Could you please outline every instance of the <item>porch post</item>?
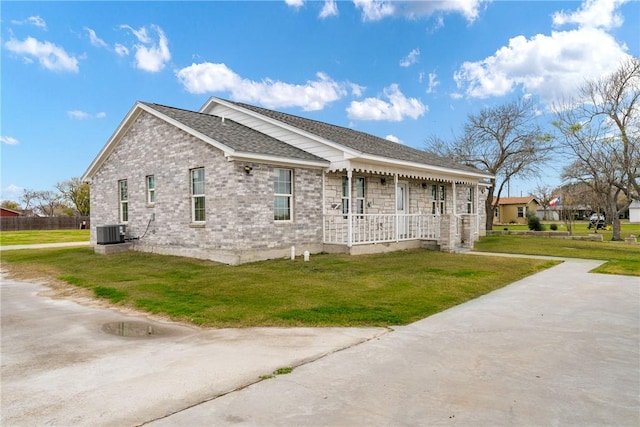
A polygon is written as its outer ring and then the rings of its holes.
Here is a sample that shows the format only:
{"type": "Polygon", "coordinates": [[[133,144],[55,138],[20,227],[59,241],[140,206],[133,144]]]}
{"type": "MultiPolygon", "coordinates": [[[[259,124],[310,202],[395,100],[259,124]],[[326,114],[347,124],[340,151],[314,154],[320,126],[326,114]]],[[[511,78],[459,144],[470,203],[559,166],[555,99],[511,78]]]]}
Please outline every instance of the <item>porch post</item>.
{"type": "Polygon", "coordinates": [[[324,244],[326,241],[326,212],[325,187],[326,171],[323,170],[321,173],[322,183],[322,222],[323,238],[322,243],[324,244]]]}
{"type": "Polygon", "coordinates": [[[348,221],[348,229],[347,246],[352,248],[353,239],[352,232],[353,234],[352,211],[352,171],[350,168],[347,172],[348,184],[348,211],[347,215],[348,221]]]}
{"type": "Polygon", "coordinates": [[[454,217],[457,215],[457,203],[456,188],[456,184],[455,180],[453,181],[452,182],[452,193],[453,191],[452,198],[453,208],[452,210],[454,217]]]}
{"type": "Polygon", "coordinates": [[[395,217],[395,227],[396,243],[400,242],[399,241],[399,226],[400,222],[398,216],[398,175],[396,172],[394,175],[394,186],[395,200],[394,204],[395,208],[394,207],[395,217]]]}

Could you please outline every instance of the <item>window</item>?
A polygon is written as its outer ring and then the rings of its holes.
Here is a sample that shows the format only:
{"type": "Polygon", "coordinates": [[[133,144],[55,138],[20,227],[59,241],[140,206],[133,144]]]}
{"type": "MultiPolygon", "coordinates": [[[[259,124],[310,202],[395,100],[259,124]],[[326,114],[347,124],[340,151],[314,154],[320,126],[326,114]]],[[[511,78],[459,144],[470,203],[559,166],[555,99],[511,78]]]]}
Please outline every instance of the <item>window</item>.
{"type": "Polygon", "coordinates": [[[156,200],[155,189],[155,180],[154,175],[150,175],[146,177],[147,199],[147,203],[150,204],[154,204],[156,200]]]}
{"type": "MultiPolygon", "coordinates": [[[[354,203],[355,209],[354,213],[359,214],[364,214],[365,208],[365,197],[366,193],[365,186],[365,177],[355,177],[355,192],[354,203]]],[[[349,211],[349,181],[347,176],[342,176],[342,214],[347,215],[349,211]]]]}
{"type": "Polygon", "coordinates": [[[472,187],[468,187],[466,191],[466,199],[467,213],[471,215],[474,211],[473,205],[474,199],[474,190],[472,187]]]}
{"type": "Polygon", "coordinates": [[[279,221],[289,221],[292,219],[292,215],[293,175],[293,171],[289,169],[284,169],[274,168],[274,220],[279,221]]]}
{"type": "Polygon", "coordinates": [[[119,214],[120,222],[128,222],[128,187],[127,180],[118,180],[119,196],[119,214]]]}
{"type": "Polygon", "coordinates": [[[190,170],[191,186],[191,220],[194,222],[205,222],[205,178],[204,167],[190,170]]]}
{"type": "Polygon", "coordinates": [[[524,207],[520,206],[518,207],[517,208],[517,217],[520,218],[524,218],[524,207]]]}
{"type": "Polygon", "coordinates": [[[446,205],[445,203],[446,195],[446,189],[444,185],[432,185],[432,214],[444,214],[446,205]]]}
{"type": "Polygon", "coordinates": [[[355,182],[356,186],[355,203],[355,213],[360,214],[364,214],[365,200],[365,177],[357,177],[355,182]]]}
{"type": "Polygon", "coordinates": [[[342,212],[344,215],[348,214],[349,208],[349,181],[347,176],[343,176],[342,179],[342,212]]]}

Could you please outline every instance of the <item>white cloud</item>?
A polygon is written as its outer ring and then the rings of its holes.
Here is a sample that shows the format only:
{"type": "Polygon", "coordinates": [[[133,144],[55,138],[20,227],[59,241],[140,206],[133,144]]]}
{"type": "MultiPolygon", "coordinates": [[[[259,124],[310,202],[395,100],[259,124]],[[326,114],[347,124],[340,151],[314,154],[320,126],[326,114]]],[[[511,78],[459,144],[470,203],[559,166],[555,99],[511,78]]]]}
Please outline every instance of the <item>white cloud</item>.
{"type": "MultiPolygon", "coordinates": [[[[133,46],[135,52],[136,64],[136,68],[150,72],[157,72],[162,70],[171,58],[171,54],[168,45],[168,40],[164,32],[159,26],[151,25],[151,29],[157,33],[158,37],[157,42],[149,35],[146,26],[136,30],[127,25],[121,25],[120,28],[129,30],[137,38],[138,43],[133,46]]],[[[116,52],[121,56],[129,51],[126,48],[122,49],[123,45],[116,45],[116,52]]]]}
{"type": "Polygon", "coordinates": [[[395,7],[389,1],[369,0],[353,0],[354,4],[357,8],[362,10],[362,17],[363,21],[377,21],[395,14],[395,7]]]}
{"type": "Polygon", "coordinates": [[[388,135],[384,138],[386,139],[393,142],[398,143],[402,143],[402,142],[399,138],[395,136],[390,134],[391,135],[388,135]]]}
{"type": "Polygon", "coordinates": [[[517,88],[538,95],[543,102],[550,103],[561,97],[576,95],[576,90],[587,80],[596,79],[617,69],[621,61],[629,58],[626,45],[618,43],[612,35],[606,32],[604,28],[616,27],[622,20],[616,9],[625,1],[621,0],[586,0],[577,12],[572,13],[560,12],[553,15],[553,24],[578,24],[580,28],[564,31],[552,31],[550,35],[538,34],[528,39],[523,36],[518,36],[510,39],[508,45],[497,50],[495,54],[482,60],[474,62],[465,62],[454,75],[459,90],[463,91],[468,98],[483,98],[508,94],[517,88]]]}
{"type": "Polygon", "coordinates": [[[67,111],[68,116],[72,119],[79,120],[85,120],[97,118],[97,119],[101,119],[106,117],[106,113],[102,112],[98,113],[94,115],[80,110],[70,110],[72,111],[67,111]]]}
{"type": "Polygon", "coordinates": [[[426,90],[426,93],[430,93],[429,94],[434,92],[436,87],[440,85],[440,83],[437,79],[437,74],[435,73],[429,73],[428,78],[429,76],[429,81],[428,86],[426,90]]]}
{"type": "Polygon", "coordinates": [[[420,51],[418,48],[411,50],[407,56],[402,59],[401,60],[399,64],[402,67],[408,67],[414,64],[418,61],[420,55],[420,51]]]}
{"type": "Polygon", "coordinates": [[[463,89],[466,95],[473,98],[485,98],[491,96],[501,96],[513,91],[516,87],[521,86],[525,91],[538,93],[543,101],[549,102],[563,95],[571,95],[587,79],[597,78],[616,69],[621,61],[629,56],[625,53],[626,46],[621,46],[610,34],[598,29],[585,28],[577,30],[553,33],[549,36],[539,34],[530,39],[520,36],[512,38],[507,46],[500,48],[494,55],[477,62],[465,62],[453,76],[459,89],[463,89]]]}
{"type": "Polygon", "coordinates": [[[129,55],[129,49],[125,46],[121,44],[117,43],[115,43],[114,48],[115,52],[120,56],[125,56],[129,55]]]}
{"type": "Polygon", "coordinates": [[[356,97],[361,97],[366,89],[366,87],[353,83],[348,83],[349,88],[350,87],[352,95],[356,97]]]}
{"type": "Polygon", "coordinates": [[[1,193],[0,197],[2,200],[6,200],[19,201],[24,191],[24,188],[14,184],[10,184],[6,187],[1,189],[1,193]]]}
{"type": "Polygon", "coordinates": [[[18,145],[19,143],[19,141],[15,138],[8,136],[0,136],[0,142],[1,142],[8,145],[18,145]]]}
{"type": "Polygon", "coordinates": [[[96,32],[92,29],[87,27],[84,27],[85,31],[89,34],[90,41],[92,45],[99,47],[107,47],[107,43],[103,40],[97,36],[96,32]]]}
{"type": "Polygon", "coordinates": [[[554,13],[552,17],[554,25],[559,26],[570,24],[576,24],[580,27],[585,27],[609,29],[620,27],[624,20],[622,16],[615,11],[629,0],[586,0],[577,11],[569,12],[562,11],[554,13]]]}
{"type": "Polygon", "coordinates": [[[428,111],[428,107],[416,98],[407,98],[400,90],[397,84],[393,84],[384,89],[383,96],[386,100],[378,98],[367,98],[362,101],[352,101],[350,105],[347,109],[347,114],[350,119],[363,120],[372,120],[401,121],[408,117],[416,119],[428,111]]]}
{"type": "Polygon", "coordinates": [[[5,47],[9,50],[17,54],[22,55],[27,62],[32,62],[32,57],[38,60],[40,64],[48,70],[57,71],[79,72],[78,62],[78,58],[71,56],[62,48],[48,41],[42,42],[32,37],[27,37],[23,42],[12,38],[5,43],[5,47]]]}
{"type": "Polygon", "coordinates": [[[17,25],[30,24],[35,26],[44,30],[48,29],[47,28],[46,22],[39,16],[31,16],[24,20],[12,20],[11,23],[15,25],[17,25]]]}
{"type": "Polygon", "coordinates": [[[323,7],[319,15],[319,17],[323,19],[332,16],[337,16],[338,14],[337,4],[336,4],[335,0],[325,0],[323,7]]]}
{"type": "MultiPolygon", "coordinates": [[[[369,0],[353,0],[355,7],[362,10],[362,17],[363,21],[377,21],[392,16],[400,16],[411,19],[432,15],[436,13],[458,13],[465,17],[467,21],[472,22],[478,17],[481,4],[487,0],[453,0],[431,1],[413,1],[369,0]]],[[[439,25],[443,22],[439,20],[439,25]]]]}
{"type": "Polygon", "coordinates": [[[285,3],[289,6],[298,9],[304,5],[304,0],[285,0],[285,3]]]}
{"type": "Polygon", "coordinates": [[[304,84],[293,84],[267,79],[260,81],[255,81],[243,78],[228,67],[223,63],[206,63],[194,64],[177,71],[176,76],[188,92],[198,94],[212,92],[230,92],[231,98],[237,101],[258,103],[268,108],[289,107],[300,107],[307,111],[320,110],[330,103],[347,95],[347,87],[354,91],[360,87],[352,84],[336,82],[324,73],[317,73],[317,79],[308,81],[304,84]]]}

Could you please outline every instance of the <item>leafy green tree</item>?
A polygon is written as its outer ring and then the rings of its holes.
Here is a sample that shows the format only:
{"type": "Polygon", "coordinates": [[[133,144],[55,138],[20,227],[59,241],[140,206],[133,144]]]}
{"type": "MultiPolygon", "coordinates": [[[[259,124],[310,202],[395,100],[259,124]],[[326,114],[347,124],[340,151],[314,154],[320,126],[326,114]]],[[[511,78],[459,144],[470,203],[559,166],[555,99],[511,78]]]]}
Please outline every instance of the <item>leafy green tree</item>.
{"type": "Polygon", "coordinates": [[[82,182],[80,178],[74,177],[69,180],[57,183],[56,187],[62,195],[63,199],[73,206],[74,206],[79,216],[88,216],[90,213],[90,187],[88,183],[82,182]]]}
{"type": "Polygon", "coordinates": [[[600,79],[587,81],[583,86],[578,96],[553,106],[556,119],[554,124],[563,135],[568,154],[573,162],[565,169],[564,176],[569,179],[586,184],[604,200],[607,221],[611,221],[613,228],[612,240],[621,240],[619,215],[627,210],[632,200],[640,200],[640,59],[633,57],[622,63],[617,71],[600,79]]]}

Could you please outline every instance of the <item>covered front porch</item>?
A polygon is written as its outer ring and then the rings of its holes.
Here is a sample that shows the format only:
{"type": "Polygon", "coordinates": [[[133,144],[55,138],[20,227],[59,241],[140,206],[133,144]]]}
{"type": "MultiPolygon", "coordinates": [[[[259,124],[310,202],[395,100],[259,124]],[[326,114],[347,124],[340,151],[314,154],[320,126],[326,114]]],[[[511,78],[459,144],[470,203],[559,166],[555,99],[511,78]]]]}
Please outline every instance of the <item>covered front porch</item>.
{"type": "Polygon", "coordinates": [[[323,241],[324,245],[343,252],[363,251],[363,247],[379,245],[403,248],[424,246],[449,252],[453,252],[465,248],[471,248],[480,235],[481,222],[478,209],[482,191],[477,181],[461,180],[433,173],[425,174],[390,173],[372,168],[363,168],[356,170],[331,171],[324,174],[324,186],[323,241]]]}

